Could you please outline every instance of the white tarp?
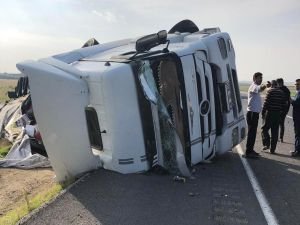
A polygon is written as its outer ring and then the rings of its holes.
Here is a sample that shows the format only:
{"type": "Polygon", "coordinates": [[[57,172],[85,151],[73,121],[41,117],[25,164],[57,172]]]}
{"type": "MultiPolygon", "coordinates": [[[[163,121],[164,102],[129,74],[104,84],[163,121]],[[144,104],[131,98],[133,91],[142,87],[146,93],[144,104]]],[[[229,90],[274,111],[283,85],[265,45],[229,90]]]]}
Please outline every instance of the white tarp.
{"type": "Polygon", "coordinates": [[[22,107],[18,107],[14,114],[12,115],[10,120],[9,121],[6,125],[4,129],[5,129],[5,138],[11,142],[14,143],[14,140],[19,136],[22,131],[23,128],[31,122],[26,114],[22,115],[21,108],[22,107]]]}
{"type": "Polygon", "coordinates": [[[0,159],[0,167],[14,167],[27,169],[39,167],[50,167],[50,163],[47,157],[45,157],[39,154],[31,154],[30,137],[28,136],[34,137],[34,130],[37,127],[28,125],[30,121],[26,114],[22,115],[21,108],[23,101],[29,96],[24,96],[12,101],[8,103],[0,109],[0,138],[5,136],[6,139],[13,143],[13,145],[8,153],[4,159],[0,159]]]}
{"type": "Polygon", "coordinates": [[[0,160],[0,167],[15,167],[19,168],[28,169],[39,167],[49,167],[51,166],[49,160],[45,157],[39,154],[32,154],[31,152],[30,141],[30,137],[26,134],[24,129],[21,133],[16,140],[8,153],[4,159],[0,160]]]}
{"type": "Polygon", "coordinates": [[[1,103],[0,104],[0,110],[6,105],[2,103],[1,103]]]}
{"type": "Polygon", "coordinates": [[[0,136],[2,133],[4,128],[8,123],[16,111],[20,108],[21,108],[22,102],[28,97],[26,96],[22,97],[21,97],[15,100],[11,101],[4,106],[0,111],[0,136]]]}

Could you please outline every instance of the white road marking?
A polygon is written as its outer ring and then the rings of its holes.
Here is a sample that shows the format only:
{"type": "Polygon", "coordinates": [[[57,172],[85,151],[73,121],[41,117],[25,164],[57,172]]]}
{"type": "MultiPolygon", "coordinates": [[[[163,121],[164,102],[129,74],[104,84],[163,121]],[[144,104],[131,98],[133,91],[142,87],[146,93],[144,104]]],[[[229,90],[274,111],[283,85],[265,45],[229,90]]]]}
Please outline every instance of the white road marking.
{"type": "Polygon", "coordinates": [[[300,170],[293,169],[291,168],[286,169],[289,171],[300,175],[300,170]]]}
{"type": "Polygon", "coordinates": [[[292,117],[287,115],[286,117],[292,119],[294,118],[292,117]]]}
{"type": "Polygon", "coordinates": [[[279,225],[278,221],[263,192],[251,168],[249,164],[248,163],[247,159],[242,156],[244,154],[241,145],[239,145],[234,148],[236,148],[249,179],[255,194],[262,210],[268,225],[279,225]]]}

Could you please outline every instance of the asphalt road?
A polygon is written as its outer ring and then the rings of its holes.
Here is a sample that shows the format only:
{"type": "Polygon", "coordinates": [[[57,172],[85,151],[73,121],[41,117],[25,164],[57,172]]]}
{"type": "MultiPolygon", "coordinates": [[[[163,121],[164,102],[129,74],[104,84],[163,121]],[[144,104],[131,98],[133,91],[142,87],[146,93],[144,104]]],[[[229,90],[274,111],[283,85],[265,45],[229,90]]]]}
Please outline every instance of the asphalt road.
{"type": "MultiPolygon", "coordinates": [[[[153,173],[124,175],[101,169],[90,174],[82,181],[78,183],[52,203],[39,211],[22,224],[30,225],[79,224],[126,225],[164,225],[168,224],[177,225],[237,225],[241,224],[258,225],[268,224],[237,152],[233,150],[214,159],[212,163],[200,164],[195,167],[194,179],[189,179],[184,183],[174,182],[172,175],[161,175],[153,173]]],[[[262,147],[260,130],[259,128],[255,148],[262,156],[258,159],[247,159],[262,190],[280,225],[300,225],[300,158],[291,158],[288,152],[294,148],[293,124],[291,119],[286,118],[286,132],[283,143],[278,143],[275,156],[260,151],[262,147]]],[[[246,100],[242,99],[245,111],[246,100]]],[[[240,145],[245,148],[245,141],[240,145]]]]}

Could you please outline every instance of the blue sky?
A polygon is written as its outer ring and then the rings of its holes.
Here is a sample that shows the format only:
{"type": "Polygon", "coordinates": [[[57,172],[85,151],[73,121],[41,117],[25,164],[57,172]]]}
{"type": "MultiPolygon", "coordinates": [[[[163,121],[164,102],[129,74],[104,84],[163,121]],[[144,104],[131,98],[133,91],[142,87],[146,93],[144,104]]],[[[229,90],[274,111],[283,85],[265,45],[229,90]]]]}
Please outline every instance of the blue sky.
{"type": "Polygon", "coordinates": [[[17,72],[15,65],[18,62],[29,59],[37,59],[72,50],[81,47],[89,38],[94,37],[101,43],[153,33],[163,29],[169,30],[175,24],[184,19],[190,19],[196,23],[200,29],[208,27],[220,27],[222,31],[228,32],[231,36],[236,52],[237,69],[240,80],[251,80],[252,74],[257,71],[263,72],[265,81],[273,78],[282,77],[287,81],[293,81],[300,76],[298,66],[300,59],[300,0],[229,0],[225,1],[209,0],[159,0],[144,1],[132,0],[18,0],[2,0],[0,4],[0,72],[17,72]]]}

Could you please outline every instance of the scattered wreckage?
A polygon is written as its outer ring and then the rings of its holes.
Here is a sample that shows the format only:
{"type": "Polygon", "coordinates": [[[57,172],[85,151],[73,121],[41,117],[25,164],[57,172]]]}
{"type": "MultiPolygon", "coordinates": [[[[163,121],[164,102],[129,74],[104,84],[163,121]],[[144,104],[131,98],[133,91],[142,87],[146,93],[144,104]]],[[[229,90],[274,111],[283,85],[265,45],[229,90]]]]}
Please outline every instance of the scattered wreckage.
{"type": "Polygon", "coordinates": [[[2,105],[0,108],[0,138],[8,141],[13,144],[7,155],[2,159],[0,159],[0,167],[15,167],[25,169],[40,167],[50,167],[50,163],[47,157],[47,153],[43,144],[40,133],[38,129],[32,107],[31,96],[30,98],[28,83],[28,77],[19,77],[17,86],[14,91],[7,92],[10,100],[2,105]]]}
{"type": "Polygon", "coordinates": [[[87,42],[83,48],[36,61],[27,61],[17,64],[17,68],[24,74],[28,76],[35,115],[53,168],[59,182],[100,167],[126,174],[146,171],[154,167],[161,167],[175,174],[186,176],[190,176],[190,169],[193,165],[227,151],[242,141],[246,133],[235,62],[235,52],[229,35],[218,28],[211,28],[200,30],[191,20],[184,20],[175,25],[169,32],[163,31],[136,39],[129,39],[102,44],[87,42]]]}

